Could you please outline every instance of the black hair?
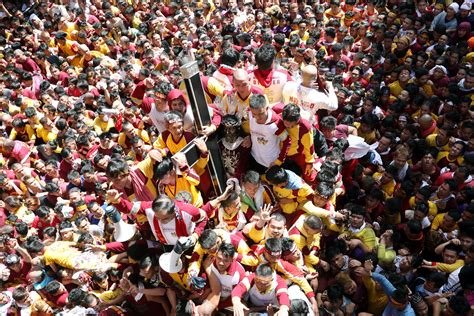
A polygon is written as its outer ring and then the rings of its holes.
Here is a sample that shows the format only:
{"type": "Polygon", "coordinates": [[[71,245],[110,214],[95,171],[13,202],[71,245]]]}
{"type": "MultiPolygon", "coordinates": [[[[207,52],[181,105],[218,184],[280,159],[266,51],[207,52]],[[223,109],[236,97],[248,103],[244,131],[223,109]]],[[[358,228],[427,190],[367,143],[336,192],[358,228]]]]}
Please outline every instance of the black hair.
{"type": "Polygon", "coordinates": [[[320,218],[314,215],[310,215],[305,218],[304,223],[310,228],[314,230],[319,230],[323,228],[323,224],[320,218]]]}
{"type": "Polygon", "coordinates": [[[236,251],[235,247],[230,243],[222,243],[220,246],[218,251],[221,252],[224,256],[225,257],[230,258],[234,258],[236,251]]]}
{"type": "Polygon", "coordinates": [[[136,243],[130,246],[129,246],[126,252],[127,252],[127,256],[134,260],[135,261],[140,261],[148,252],[148,248],[136,243]]]}
{"type": "Polygon", "coordinates": [[[53,294],[57,292],[60,288],[61,287],[61,283],[55,280],[53,280],[44,287],[44,291],[49,294],[53,294]]]}
{"type": "MultiPolygon", "coordinates": [[[[467,316],[469,313],[471,309],[470,305],[468,301],[465,296],[461,295],[455,295],[450,298],[448,303],[450,308],[452,309],[455,315],[463,316],[467,316]]],[[[461,281],[461,276],[460,279],[461,281]]]]}
{"type": "Polygon", "coordinates": [[[319,195],[326,198],[329,198],[334,194],[335,190],[333,184],[326,182],[318,182],[317,187],[316,185],[316,190],[319,195]]]}
{"type": "Polygon", "coordinates": [[[81,243],[92,244],[94,243],[94,238],[91,234],[86,232],[87,233],[82,233],[79,237],[77,241],[77,243],[81,243]]]}
{"type": "Polygon", "coordinates": [[[448,215],[456,222],[460,220],[461,216],[461,214],[456,210],[452,210],[450,211],[445,215],[448,215]]]}
{"type": "Polygon", "coordinates": [[[268,44],[262,46],[258,49],[257,50],[255,54],[255,60],[257,64],[259,70],[267,70],[271,68],[276,54],[276,52],[273,46],[268,44]]]}
{"type": "Polygon", "coordinates": [[[57,229],[54,227],[47,227],[43,229],[43,236],[55,237],[57,234],[57,229]]]}
{"type": "Polygon", "coordinates": [[[233,67],[236,65],[239,60],[239,53],[235,50],[232,48],[228,48],[230,49],[226,49],[222,54],[221,59],[221,64],[233,67]]]}
{"type": "Polygon", "coordinates": [[[327,295],[330,302],[335,302],[338,300],[343,300],[344,290],[341,285],[340,285],[336,283],[329,286],[327,290],[327,295]]]}
{"type": "Polygon", "coordinates": [[[300,120],[301,116],[300,111],[300,107],[296,105],[293,103],[289,103],[284,106],[281,116],[282,115],[283,120],[291,122],[296,122],[300,120]]]}
{"type": "Polygon", "coordinates": [[[265,243],[265,249],[271,252],[281,252],[282,250],[282,243],[280,239],[276,238],[268,238],[265,243]]]}
{"type": "Polygon", "coordinates": [[[433,282],[436,289],[438,289],[445,284],[446,280],[445,274],[441,272],[434,271],[428,275],[426,279],[426,281],[433,282]]]}
{"type": "Polygon", "coordinates": [[[110,178],[115,178],[121,174],[122,174],[128,170],[128,165],[126,161],[122,159],[113,159],[108,163],[106,171],[106,175],[110,178]]]}
{"type": "Polygon", "coordinates": [[[211,248],[216,244],[218,236],[216,232],[215,232],[211,229],[206,229],[200,235],[198,240],[202,248],[206,249],[210,249],[211,248]]]}
{"type": "Polygon", "coordinates": [[[25,244],[25,249],[31,254],[37,254],[41,252],[44,248],[45,247],[44,243],[40,240],[34,240],[25,244]]]}
{"type": "Polygon", "coordinates": [[[257,276],[269,276],[273,274],[273,270],[270,265],[266,264],[261,264],[256,268],[255,272],[257,276]]]}
{"type": "Polygon", "coordinates": [[[336,128],[337,122],[336,118],[335,118],[331,116],[326,116],[322,118],[320,122],[320,129],[324,128],[326,129],[333,130],[336,128]]]}
{"type": "Polygon", "coordinates": [[[239,198],[239,194],[238,194],[234,191],[229,194],[229,195],[225,200],[221,202],[221,206],[224,208],[226,208],[231,205],[232,201],[233,202],[239,198]]]}
{"type": "Polygon", "coordinates": [[[86,296],[87,296],[87,292],[86,292],[80,288],[73,288],[69,293],[68,298],[68,302],[74,306],[82,305],[85,300],[86,296]]]}
{"type": "Polygon", "coordinates": [[[22,301],[26,299],[28,297],[29,293],[26,287],[21,287],[21,286],[15,288],[12,294],[12,298],[16,301],[22,301]]]}
{"type": "Polygon", "coordinates": [[[304,300],[300,299],[292,299],[290,302],[291,305],[289,310],[289,314],[293,316],[304,316],[309,314],[309,309],[308,305],[304,300]]]}
{"type": "Polygon", "coordinates": [[[334,258],[335,257],[340,254],[343,254],[341,250],[338,246],[334,245],[330,245],[332,246],[327,247],[325,253],[326,260],[329,262],[333,260],[334,258]]]}
{"type": "Polygon", "coordinates": [[[275,185],[281,184],[286,182],[287,181],[289,176],[285,170],[279,166],[273,166],[267,170],[266,175],[267,180],[272,184],[275,185]]]}

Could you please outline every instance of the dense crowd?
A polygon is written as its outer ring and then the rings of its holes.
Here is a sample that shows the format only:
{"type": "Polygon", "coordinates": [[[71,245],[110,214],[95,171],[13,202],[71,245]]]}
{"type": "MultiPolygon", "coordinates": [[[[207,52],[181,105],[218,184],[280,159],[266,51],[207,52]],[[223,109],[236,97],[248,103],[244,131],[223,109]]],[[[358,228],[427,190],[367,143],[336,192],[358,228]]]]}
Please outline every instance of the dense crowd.
{"type": "Polygon", "coordinates": [[[474,47],[472,2],[445,0],[326,0],[201,0],[197,1],[97,0],[2,0],[0,10],[0,315],[340,315],[471,315],[474,304],[474,112],[474,47]],[[180,67],[196,62],[207,104],[191,104],[180,67]],[[208,144],[218,141],[226,182],[225,190],[217,190],[208,144]],[[207,125],[196,124],[198,107],[212,118],[207,125]],[[192,145],[197,151],[197,161],[190,162],[182,150],[192,145]]]}

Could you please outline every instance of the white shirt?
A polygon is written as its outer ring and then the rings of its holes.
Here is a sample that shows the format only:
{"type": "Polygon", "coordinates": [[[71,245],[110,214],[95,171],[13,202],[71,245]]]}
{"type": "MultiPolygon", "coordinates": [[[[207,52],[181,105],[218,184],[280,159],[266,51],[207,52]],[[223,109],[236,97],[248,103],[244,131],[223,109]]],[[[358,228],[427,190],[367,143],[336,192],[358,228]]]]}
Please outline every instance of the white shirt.
{"type": "Polygon", "coordinates": [[[268,115],[265,124],[258,124],[250,111],[249,114],[249,120],[251,141],[252,141],[251,153],[256,162],[268,168],[279,156],[280,152],[280,138],[276,134],[278,127],[276,123],[272,121],[272,111],[268,111],[268,115]]]}
{"type": "Polygon", "coordinates": [[[290,81],[285,84],[282,92],[284,104],[293,103],[299,106],[302,110],[301,115],[312,124],[316,123],[315,119],[315,115],[318,110],[322,109],[330,111],[338,110],[338,102],[334,87],[330,83],[328,84],[329,92],[328,94],[324,93],[312,88],[305,87],[298,83],[293,81],[290,81]]]}
{"type": "Polygon", "coordinates": [[[283,71],[275,69],[273,72],[272,82],[269,87],[262,86],[253,72],[249,74],[249,77],[251,84],[256,86],[262,89],[265,95],[267,96],[270,106],[283,101],[282,91],[284,86],[288,81],[288,74],[283,71]]]}

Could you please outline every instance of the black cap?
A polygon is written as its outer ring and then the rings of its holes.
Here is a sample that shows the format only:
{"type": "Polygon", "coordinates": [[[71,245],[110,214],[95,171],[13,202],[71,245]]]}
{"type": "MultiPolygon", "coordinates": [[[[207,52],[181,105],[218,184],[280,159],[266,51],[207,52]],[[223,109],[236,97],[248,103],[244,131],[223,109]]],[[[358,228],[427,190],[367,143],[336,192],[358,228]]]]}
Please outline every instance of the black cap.
{"type": "Polygon", "coordinates": [[[64,31],[60,31],[56,33],[55,36],[56,39],[65,39],[67,37],[67,33],[63,32],[64,31]]]}

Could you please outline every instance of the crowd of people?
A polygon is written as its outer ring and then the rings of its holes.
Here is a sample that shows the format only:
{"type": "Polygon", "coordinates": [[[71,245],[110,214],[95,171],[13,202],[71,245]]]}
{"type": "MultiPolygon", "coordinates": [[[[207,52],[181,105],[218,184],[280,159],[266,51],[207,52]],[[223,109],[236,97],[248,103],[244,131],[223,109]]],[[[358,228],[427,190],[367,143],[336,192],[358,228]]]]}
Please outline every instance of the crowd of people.
{"type": "Polygon", "coordinates": [[[0,10],[0,315],[366,315],[471,315],[474,304],[474,114],[470,107],[474,100],[474,17],[471,0],[325,0],[201,0],[197,1],[97,0],[2,0],[0,10]],[[207,105],[190,103],[180,67],[193,62],[198,67],[207,105]],[[222,193],[215,186],[215,173],[210,168],[209,141],[218,141],[227,185],[222,193]],[[190,162],[182,150],[192,145],[197,151],[197,161],[190,162]],[[195,121],[207,107],[211,121],[203,127],[195,121]]]}

